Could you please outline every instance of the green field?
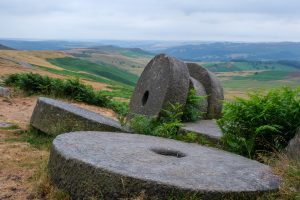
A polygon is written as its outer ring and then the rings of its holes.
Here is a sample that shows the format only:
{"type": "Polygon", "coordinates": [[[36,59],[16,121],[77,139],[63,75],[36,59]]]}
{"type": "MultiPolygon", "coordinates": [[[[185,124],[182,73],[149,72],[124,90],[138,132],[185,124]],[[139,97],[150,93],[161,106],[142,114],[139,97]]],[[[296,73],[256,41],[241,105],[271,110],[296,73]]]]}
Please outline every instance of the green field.
{"type": "Polygon", "coordinates": [[[233,75],[232,80],[247,80],[252,81],[250,80],[265,81],[282,80],[287,79],[290,73],[291,72],[285,71],[263,71],[259,72],[255,72],[253,75],[245,76],[234,76],[233,75]]]}
{"type": "Polygon", "coordinates": [[[67,70],[85,72],[91,74],[92,74],[106,78],[117,82],[131,86],[135,85],[138,79],[138,76],[117,68],[106,65],[102,65],[94,63],[89,61],[71,57],[66,57],[62,58],[56,58],[48,59],[49,62],[53,64],[63,68],[67,70]]]}
{"type": "MultiPolygon", "coordinates": [[[[234,96],[238,96],[246,94],[248,91],[259,90],[267,90],[284,86],[290,86],[295,87],[300,85],[300,68],[296,62],[254,61],[233,61],[231,62],[218,62],[200,63],[205,67],[219,76],[225,91],[225,98],[230,99],[234,96]]],[[[134,87],[139,77],[127,71],[114,66],[110,66],[107,62],[102,62],[100,58],[97,63],[88,60],[71,57],[62,58],[48,59],[49,62],[65,69],[66,70],[59,70],[47,68],[42,68],[53,73],[75,76],[89,80],[108,84],[108,87],[113,91],[104,91],[112,97],[130,98],[134,87]]],[[[123,59],[119,60],[118,57],[113,57],[115,60],[114,65],[122,65],[123,59]]],[[[127,57],[132,56],[139,56],[137,55],[126,55],[127,57]]],[[[139,57],[136,58],[138,61],[139,57]]]]}
{"type": "Polygon", "coordinates": [[[231,62],[213,62],[199,63],[203,66],[218,75],[221,81],[225,91],[225,96],[230,99],[234,96],[244,96],[247,92],[255,90],[267,90],[284,86],[288,86],[295,87],[300,86],[300,66],[299,62],[293,61],[233,61],[231,62]]]}
{"type": "Polygon", "coordinates": [[[294,71],[298,69],[295,66],[281,63],[282,62],[270,61],[235,61],[231,62],[219,62],[199,63],[201,64],[208,69],[213,72],[228,72],[239,71],[263,70],[290,71],[294,71]]]}

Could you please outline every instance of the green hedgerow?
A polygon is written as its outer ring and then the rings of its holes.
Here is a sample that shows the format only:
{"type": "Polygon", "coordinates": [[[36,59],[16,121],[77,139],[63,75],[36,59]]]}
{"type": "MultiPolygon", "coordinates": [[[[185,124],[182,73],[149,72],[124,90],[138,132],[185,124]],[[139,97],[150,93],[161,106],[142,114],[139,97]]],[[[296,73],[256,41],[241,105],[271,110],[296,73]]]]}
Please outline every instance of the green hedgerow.
{"type": "Polygon", "coordinates": [[[229,150],[250,157],[254,156],[260,152],[272,152],[280,150],[286,146],[288,142],[295,134],[300,125],[300,88],[296,89],[292,89],[288,87],[282,88],[269,91],[267,94],[257,93],[250,93],[248,99],[238,98],[234,101],[225,103],[223,111],[223,117],[218,122],[224,132],[223,141],[229,150]]]}

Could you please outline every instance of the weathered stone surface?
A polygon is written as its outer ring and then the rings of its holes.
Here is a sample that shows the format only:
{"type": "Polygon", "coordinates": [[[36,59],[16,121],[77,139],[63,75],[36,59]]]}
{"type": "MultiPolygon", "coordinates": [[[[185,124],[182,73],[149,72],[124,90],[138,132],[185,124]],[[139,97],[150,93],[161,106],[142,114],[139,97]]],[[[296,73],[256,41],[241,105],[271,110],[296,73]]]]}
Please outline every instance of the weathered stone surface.
{"type": "Polygon", "coordinates": [[[77,131],[87,130],[104,131],[113,131],[111,132],[120,131],[124,131],[119,122],[88,110],[81,108],[75,106],[70,104],[48,98],[40,97],[37,102],[36,106],[33,112],[31,119],[31,125],[36,128],[48,134],[56,135],[64,132],[77,131]]]}
{"type": "Polygon", "coordinates": [[[130,114],[139,114],[151,116],[158,116],[162,109],[166,109],[169,105],[169,103],[179,103],[185,105],[187,97],[189,85],[189,73],[186,64],[172,57],[166,55],[162,54],[154,57],[147,65],[141,75],[131,99],[129,107],[130,107],[130,114]]]}
{"type": "Polygon", "coordinates": [[[208,96],[208,110],[207,117],[208,119],[219,118],[221,114],[222,108],[222,100],[224,100],[224,96],[223,89],[219,80],[214,74],[203,67],[195,63],[187,63],[187,66],[191,77],[192,77],[199,81],[204,87],[208,96]]]}
{"type": "Polygon", "coordinates": [[[196,91],[196,95],[203,97],[205,97],[201,103],[200,107],[200,111],[206,115],[207,115],[208,103],[207,99],[207,95],[204,87],[201,83],[192,77],[190,77],[190,88],[192,88],[196,91]]]}
{"type": "Polygon", "coordinates": [[[191,132],[198,134],[198,135],[203,137],[214,143],[220,144],[219,143],[221,142],[221,138],[223,134],[221,130],[217,124],[215,120],[200,120],[200,121],[185,123],[184,122],[184,126],[180,128],[180,132],[182,133],[186,133],[191,132]]]}
{"type": "Polygon", "coordinates": [[[0,96],[5,97],[9,97],[10,95],[10,90],[9,89],[4,87],[0,87],[0,96]]]}
{"type": "Polygon", "coordinates": [[[114,199],[137,196],[143,191],[148,199],[166,199],[171,196],[175,197],[180,196],[182,200],[191,195],[200,199],[223,199],[226,195],[236,199],[243,197],[255,199],[256,195],[278,189],[279,181],[277,176],[273,175],[269,167],[258,162],[233,154],[212,148],[173,140],[150,136],[134,134],[101,132],[75,132],[58,135],[53,143],[49,160],[49,170],[52,181],[60,188],[68,192],[73,199],[86,199],[92,196],[97,197],[101,196],[105,199],[114,199]]]}
{"type": "Polygon", "coordinates": [[[287,155],[291,158],[296,160],[300,160],[300,129],[299,129],[295,136],[292,140],[290,140],[288,145],[286,149],[287,153],[287,155]]]}

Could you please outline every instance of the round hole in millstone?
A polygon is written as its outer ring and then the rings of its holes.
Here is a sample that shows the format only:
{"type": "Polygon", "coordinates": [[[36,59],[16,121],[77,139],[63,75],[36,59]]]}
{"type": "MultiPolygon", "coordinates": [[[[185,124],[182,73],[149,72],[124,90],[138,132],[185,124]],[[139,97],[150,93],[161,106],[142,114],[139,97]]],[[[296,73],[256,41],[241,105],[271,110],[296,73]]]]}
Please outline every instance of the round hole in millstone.
{"type": "Polygon", "coordinates": [[[128,117],[130,118],[134,117],[134,114],[146,115],[147,116],[156,117],[160,115],[163,110],[168,109],[169,105],[177,103],[185,105],[188,93],[189,85],[189,73],[186,64],[172,57],[162,54],[156,56],[148,63],[140,77],[138,81],[129,104],[129,113],[128,117]],[[145,92],[145,90],[149,92],[148,100],[145,92]]]}
{"type": "Polygon", "coordinates": [[[149,91],[146,91],[143,96],[142,100],[142,104],[143,106],[147,103],[149,96],[149,91]]]}
{"type": "Polygon", "coordinates": [[[145,191],[145,196],[150,199],[166,199],[175,192],[181,196],[189,196],[194,193],[196,199],[223,199],[224,195],[230,194],[231,198],[238,199],[241,197],[244,199],[253,199],[253,195],[259,195],[278,190],[280,181],[278,177],[272,174],[271,168],[256,161],[248,159],[234,154],[208,147],[162,138],[137,134],[105,132],[96,132],[89,131],[85,132],[77,132],[62,134],[56,137],[52,144],[48,166],[51,179],[59,188],[64,190],[69,193],[72,199],[87,199],[92,196],[97,198],[104,196],[108,199],[114,199],[121,198],[125,196],[131,198],[140,195],[141,191],[145,191]],[[169,149],[186,153],[185,158],[177,158],[170,156],[165,156],[157,154],[150,149],[159,148],[169,149]]]}
{"type": "Polygon", "coordinates": [[[179,151],[175,150],[166,149],[162,148],[153,148],[150,150],[157,154],[167,156],[171,156],[179,158],[181,158],[186,156],[187,155],[179,151]]]}

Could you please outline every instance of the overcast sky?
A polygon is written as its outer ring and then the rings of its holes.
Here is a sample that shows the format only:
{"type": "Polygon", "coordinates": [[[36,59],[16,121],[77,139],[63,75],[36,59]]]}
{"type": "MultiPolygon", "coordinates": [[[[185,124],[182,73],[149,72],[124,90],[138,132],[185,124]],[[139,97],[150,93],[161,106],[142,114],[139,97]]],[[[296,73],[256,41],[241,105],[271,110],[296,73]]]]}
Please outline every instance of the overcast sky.
{"type": "Polygon", "coordinates": [[[300,0],[105,0],[0,0],[0,38],[60,39],[102,39],[147,40],[177,40],[186,41],[190,40],[207,41],[300,41],[300,0]]]}

